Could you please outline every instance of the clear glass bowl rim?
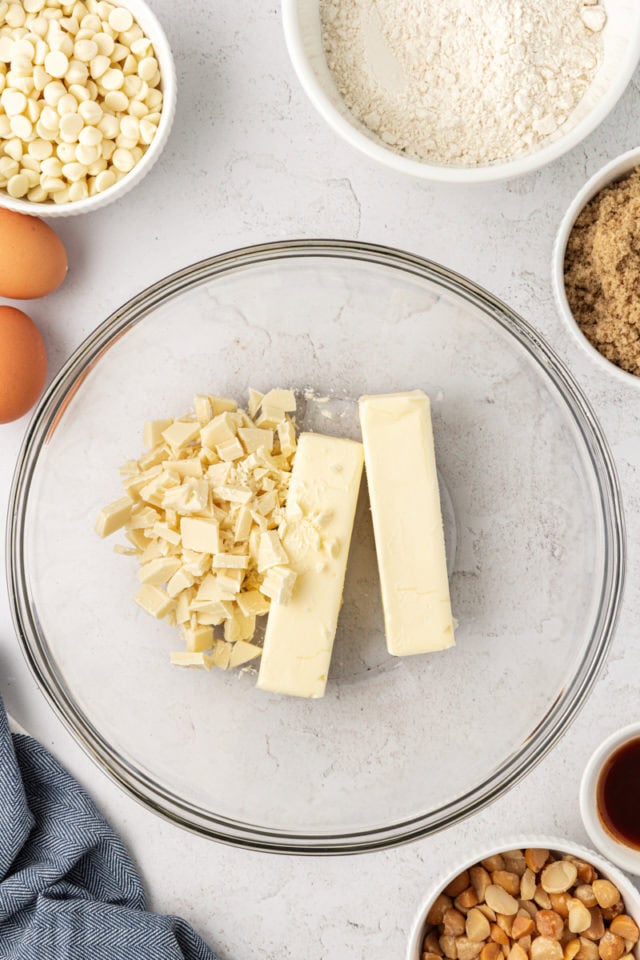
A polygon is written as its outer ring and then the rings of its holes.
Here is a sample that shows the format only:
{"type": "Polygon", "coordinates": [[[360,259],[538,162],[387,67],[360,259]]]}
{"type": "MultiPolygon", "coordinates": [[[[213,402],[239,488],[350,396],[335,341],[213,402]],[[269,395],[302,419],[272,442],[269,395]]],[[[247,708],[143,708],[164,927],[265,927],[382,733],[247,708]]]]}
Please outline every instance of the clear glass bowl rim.
{"type": "Polygon", "coordinates": [[[287,854],[336,855],[378,850],[423,838],[472,816],[526,776],[564,734],[584,704],[606,658],[613,636],[623,595],[626,545],[622,500],[615,466],[605,436],[585,395],[565,365],[534,328],[495,296],[466,278],[424,258],[384,246],[356,242],[317,239],[273,242],[242,248],[208,258],[169,275],[132,298],[98,326],[66,362],[42,398],[27,429],[14,474],[8,511],[6,549],[8,589],[14,624],[25,659],[45,698],[88,755],[129,795],[173,823],[198,834],[241,848],[287,854]],[[134,767],[106,741],[73,701],[49,656],[28,592],[23,538],[30,484],[39,454],[63,414],[65,406],[111,343],[158,305],[217,276],[246,266],[311,257],[358,261],[392,268],[430,281],[481,309],[517,339],[556,386],[585,442],[600,494],[605,546],[603,587],[595,623],[577,672],[525,743],[476,787],[451,802],[412,819],[369,830],[344,834],[298,834],[276,831],[222,817],[186,803],[134,767]]]}

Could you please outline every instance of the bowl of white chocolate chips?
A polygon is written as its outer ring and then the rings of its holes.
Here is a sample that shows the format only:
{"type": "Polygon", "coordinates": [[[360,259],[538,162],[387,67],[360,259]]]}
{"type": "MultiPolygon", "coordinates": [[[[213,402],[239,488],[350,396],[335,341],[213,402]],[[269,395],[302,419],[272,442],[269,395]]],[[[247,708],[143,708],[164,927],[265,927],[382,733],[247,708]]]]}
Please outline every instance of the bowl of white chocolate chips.
{"type": "Polygon", "coordinates": [[[167,141],[175,113],[176,87],[175,70],[169,45],[159,21],[142,0],[127,0],[126,6],[102,0],[23,0],[15,2],[0,1],[0,204],[18,212],[52,217],[72,215],[102,207],[126,193],[149,172],[167,141]]]}

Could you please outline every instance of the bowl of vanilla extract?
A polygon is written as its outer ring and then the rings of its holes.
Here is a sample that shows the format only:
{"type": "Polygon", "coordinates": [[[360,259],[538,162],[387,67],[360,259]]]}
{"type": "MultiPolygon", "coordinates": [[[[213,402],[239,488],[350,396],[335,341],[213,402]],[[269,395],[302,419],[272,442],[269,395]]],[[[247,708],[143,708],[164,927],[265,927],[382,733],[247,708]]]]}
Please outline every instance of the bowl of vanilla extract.
{"type": "Polygon", "coordinates": [[[633,874],[640,875],[640,721],[618,731],[605,740],[592,755],[583,775],[580,792],[580,806],[584,825],[594,845],[614,863],[633,874]]]}

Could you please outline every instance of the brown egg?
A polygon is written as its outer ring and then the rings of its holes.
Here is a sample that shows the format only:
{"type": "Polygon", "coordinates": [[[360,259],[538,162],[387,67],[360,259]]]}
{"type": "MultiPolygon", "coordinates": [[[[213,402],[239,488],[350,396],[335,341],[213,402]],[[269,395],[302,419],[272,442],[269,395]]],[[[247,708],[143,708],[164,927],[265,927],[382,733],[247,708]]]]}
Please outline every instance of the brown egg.
{"type": "Polygon", "coordinates": [[[64,280],[67,270],[67,258],[65,248],[57,235],[47,224],[36,218],[0,208],[0,295],[12,299],[34,299],[53,292],[64,280]]]}
{"type": "Polygon", "coordinates": [[[19,418],[29,411],[39,397],[45,384],[47,364],[45,346],[39,331],[31,319],[20,310],[7,306],[0,306],[0,423],[6,423],[19,418]]]}

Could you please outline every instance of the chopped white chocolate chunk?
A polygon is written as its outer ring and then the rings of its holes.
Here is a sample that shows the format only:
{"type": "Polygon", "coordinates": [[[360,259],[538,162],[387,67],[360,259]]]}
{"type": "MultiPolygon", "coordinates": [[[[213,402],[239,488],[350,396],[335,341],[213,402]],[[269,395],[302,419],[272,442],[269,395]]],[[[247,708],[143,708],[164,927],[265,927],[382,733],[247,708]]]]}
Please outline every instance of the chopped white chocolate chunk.
{"type": "Polygon", "coordinates": [[[201,429],[200,434],[202,445],[212,449],[228,440],[233,440],[236,435],[236,425],[229,413],[222,413],[217,416],[201,429]]]}
{"type": "Polygon", "coordinates": [[[191,616],[190,603],[193,598],[191,591],[187,589],[182,592],[178,597],[176,608],[176,620],[178,624],[183,624],[188,622],[191,616]]]}
{"type": "Polygon", "coordinates": [[[286,456],[290,456],[295,452],[296,448],[295,428],[292,422],[288,420],[284,420],[277,426],[277,432],[280,443],[281,452],[286,456]]]}
{"type": "Polygon", "coordinates": [[[221,460],[226,461],[234,461],[244,456],[245,452],[243,445],[238,438],[234,436],[233,438],[224,441],[216,446],[216,451],[221,460]]]}
{"type": "Polygon", "coordinates": [[[243,665],[259,657],[262,653],[262,649],[256,645],[243,640],[240,640],[235,643],[230,655],[229,665],[232,669],[243,665]]]}
{"type": "Polygon", "coordinates": [[[289,602],[291,598],[297,575],[293,569],[285,566],[275,566],[268,569],[261,588],[263,594],[275,601],[279,603],[285,604],[289,602]]]}
{"type": "Polygon", "coordinates": [[[174,601],[164,592],[157,587],[149,584],[144,584],[137,593],[134,598],[139,605],[150,614],[156,618],[163,618],[174,606],[174,601]]]}
{"type": "Polygon", "coordinates": [[[144,447],[150,450],[162,443],[163,439],[162,433],[174,422],[170,419],[163,419],[161,420],[149,421],[144,424],[143,437],[144,447]]]}
{"type": "Polygon", "coordinates": [[[271,407],[279,408],[283,411],[288,413],[296,411],[296,402],[294,393],[289,389],[272,389],[262,398],[261,405],[265,407],[273,406],[271,407]]]}
{"type": "Polygon", "coordinates": [[[196,395],[194,398],[194,409],[196,417],[202,425],[206,425],[213,417],[213,412],[211,398],[207,395],[196,395]]]}
{"type": "Polygon", "coordinates": [[[236,642],[244,640],[248,640],[253,637],[255,630],[255,616],[245,616],[240,611],[236,611],[231,619],[227,619],[224,623],[224,637],[227,642],[236,642]]]}
{"type": "Polygon", "coordinates": [[[183,548],[203,553],[214,554],[220,549],[219,525],[216,520],[206,518],[182,517],[180,525],[183,548]]]}
{"type": "Polygon", "coordinates": [[[249,388],[248,410],[250,417],[255,418],[263,398],[263,394],[251,388],[249,388]]]}
{"type": "Polygon", "coordinates": [[[238,543],[244,541],[248,540],[251,530],[253,520],[250,509],[243,505],[241,506],[236,515],[234,531],[234,541],[238,543]]]}
{"type": "Polygon", "coordinates": [[[263,399],[256,422],[260,426],[270,427],[274,428],[278,426],[280,422],[285,419],[285,412],[283,408],[278,406],[267,404],[263,399]]]}
{"type": "Polygon", "coordinates": [[[218,640],[215,645],[211,659],[212,664],[220,669],[225,670],[229,667],[231,652],[234,644],[221,640],[218,640]]]}
{"type": "Polygon", "coordinates": [[[181,477],[187,477],[187,476],[199,478],[203,476],[203,468],[202,464],[198,459],[178,460],[171,460],[167,459],[164,464],[164,469],[177,474],[181,477]]]}
{"type": "Polygon", "coordinates": [[[272,452],[274,435],[272,430],[268,429],[252,428],[239,428],[238,435],[247,453],[252,453],[264,446],[270,454],[272,452]]]}
{"type": "Polygon", "coordinates": [[[181,536],[179,532],[171,528],[167,523],[161,522],[156,522],[150,529],[153,536],[166,541],[177,546],[181,541],[181,536]]]}
{"type": "Polygon", "coordinates": [[[168,581],[166,587],[168,595],[173,598],[179,596],[193,584],[194,580],[194,576],[190,574],[182,565],[171,577],[168,581]]]}
{"type": "Polygon", "coordinates": [[[212,408],[212,413],[214,417],[225,412],[233,412],[237,410],[237,402],[229,398],[211,396],[209,397],[212,408]]]}
{"type": "Polygon", "coordinates": [[[276,531],[265,531],[260,535],[258,555],[258,571],[263,572],[267,570],[271,567],[288,563],[288,556],[276,531]]]}
{"type": "Polygon", "coordinates": [[[140,567],[138,573],[138,577],[141,582],[154,585],[162,585],[167,583],[180,568],[180,560],[170,557],[164,557],[151,560],[140,567]]]}
{"type": "Polygon", "coordinates": [[[194,415],[148,421],[143,429],[146,450],[138,460],[129,460],[119,469],[126,496],[102,510],[95,529],[104,537],[122,527],[128,544],[116,550],[137,557],[141,586],[135,599],[150,615],[181,627],[187,652],[171,656],[176,665],[226,668],[247,663],[260,655],[260,647],[252,643],[257,618],[269,612],[273,597],[283,604],[291,594],[296,578],[281,540],[286,528],[283,519],[296,447],[295,428],[290,416],[295,409],[295,397],[291,390],[273,390],[266,395],[250,390],[249,411],[239,410],[234,400],[203,393],[194,396],[194,415]]]}
{"type": "Polygon", "coordinates": [[[180,421],[175,421],[162,432],[162,436],[167,443],[175,450],[181,450],[193,441],[198,435],[200,431],[199,423],[180,421]]]}
{"type": "Polygon", "coordinates": [[[184,638],[186,647],[189,652],[202,652],[211,649],[214,643],[214,635],[212,626],[200,625],[193,627],[183,627],[182,631],[184,638]]]}
{"type": "Polygon", "coordinates": [[[245,592],[241,592],[237,597],[237,604],[241,612],[246,616],[260,616],[268,613],[270,605],[269,598],[264,596],[264,591],[261,586],[261,590],[249,590],[245,592]]]}
{"type": "Polygon", "coordinates": [[[113,502],[101,510],[96,521],[95,529],[99,536],[106,537],[120,529],[130,520],[133,504],[129,497],[125,497],[113,502]]]}
{"type": "Polygon", "coordinates": [[[212,565],[213,569],[239,569],[244,570],[248,569],[250,559],[248,555],[240,555],[229,553],[219,553],[214,555],[212,565]]]}
{"type": "Polygon", "coordinates": [[[172,652],[170,656],[171,663],[176,666],[205,669],[209,670],[213,662],[213,658],[201,652],[189,652],[179,651],[177,652],[172,652]]]}

